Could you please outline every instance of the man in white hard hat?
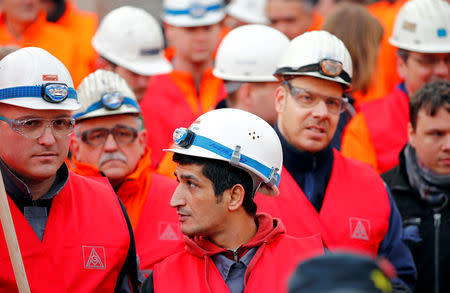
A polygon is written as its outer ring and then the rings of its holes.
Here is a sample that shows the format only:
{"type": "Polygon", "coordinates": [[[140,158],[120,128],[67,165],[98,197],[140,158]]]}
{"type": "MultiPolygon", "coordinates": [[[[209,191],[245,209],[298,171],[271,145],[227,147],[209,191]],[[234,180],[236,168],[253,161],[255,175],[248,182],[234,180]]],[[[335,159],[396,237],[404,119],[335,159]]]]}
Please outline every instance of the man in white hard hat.
{"type": "Polygon", "coordinates": [[[410,122],[408,126],[409,138],[408,144],[404,147],[399,156],[399,165],[381,175],[388,185],[397,204],[403,219],[403,240],[411,250],[418,270],[418,277],[416,292],[450,292],[450,248],[448,244],[450,240],[450,207],[448,203],[450,195],[450,81],[444,81],[440,80],[427,83],[412,96],[409,103],[410,115],[410,122]]]}
{"type": "Polygon", "coordinates": [[[225,15],[223,0],[163,0],[163,18],[169,48],[174,50],[171,59],[174,69],[171,73],[156,76],[151,79],[144,99],[141,105],[145,124],[147,129],[153,129],[148,133],[147,142],[152,150],[152,161],[156,164],[160,161],[164,154],[161,150],[171,144],[171,135],[178,125],[188,126],[201,114],[214,108],[218,101],[224,98],[226,94],[223,82],[212,74],[213,56],[221,36],[221,22],[225,15]]]}
{"type": "Polygon", "coordinates": [[[140,109],[137,101],[132,91],[121,77],[115,73],[98,69],[83,80],[78,89],[81,108],[75,112],[74,117],[77,121],[76,134],[72,139],[70,150],[73,156],[74,172],[84,176],[106,176],[126,208],[133,228],[136,241],[136,246],[142,272],[147,275],[154,263],[183,248],[183,238],[178,225],[177,216],[174,210],[170,209],[169,202],[172,194],[176,187],[176,181],[154,173],[150,165],[150,151],[146,144],[146,137],[147,131],[143,128],[140,109]]]}
{"type": "Polygon", "coordinates": [[[266,15],[271,26],[285,34],[291,40],[305,32],[320,29],[323,19],[319,14],[314,11],[315,0],[267,0],[266,15]]]}
{"type": "Polygon", "coordinates": [[[226,99],[221,102],[217,107],[227,107],[241,109],[252,113],[262,118],[267,122],[273,126],[276,121],[277,114],[275,110],[275,102],[274,98],[276,89],[280,83],[278,79],[273,76],[279,58],[289,44],[289,39],[279,31],[264,25],[246,25],[235,29],[228,33],[222,41],[218,49],[213,72],[214,75],[224,80],[228,95],[226,99]]]}
{"type": "Polygon", "coordinates": [[[97,31],[92,39],[92,45],[99,55],[97,62],[97,68],[102,69],[109,70],[119,74],[127,83],[131,87],[138,101],[142,100],[148,85],[149,80],[151,75],[164,74],[169,72],[173,69],[171,65],[164,56],[164,40],[161,27],[157,20],[143,9],[130,6],[123,6],[109,12],[103,19],[97,31]]]}
{"type": "Polygon", "coordinates": [[[439,79],[450,81],[450,2],[438,0],[432,1],[413,0],[406,3],[399,12],[396,18],[393,33],[390,39],[390,43],[398,48],[397,55],[397,69],[403,82],[384,98],[361,105],[361,112],[354,117],[345,130],[342,142],[342,152],[345,156],[359,160],[369,164],[379,173],[383,173],[398,164],[398,156],[401,150],[408,140],[408,133],[407,126],[409,121],[408,108],[409,98],[421,87],[428,82],[439,79]]]}
{"type": "Polygon", "coordinates": [[[280,194],[277,199],[259,197],[256,201],[260,209],[282,219],[289,233],[297,237],[307,234],[321,233],[326,247],[331,250],[347,249],[368,254],[372,256],[381,255],[391,261],[397,270],[399,278],[397,282],[399,286],[408,286],[413,290],[415,281],[415,269],[411,254],[401,240],[401,218],[396,206],[379,175],[366,165],[343,157],[330,143],[336,131],[340,112],[344,110],[347,100],[343,96],[344,91],[351,90],[352,63],[350,55],[343,42],[333,35],[325,31],[312,31],[304,34],[292,40],[277,66],[276,74],[283,82],[276,92],[276,107],[278,114],[276,129],[283,147],[284,166],[286,174],[280,183],[280,194]]]}
{"type": "Polygon", "coordinates": [[[155,265],[153,273],[145,282],[143,292],[245,292],[283,292],[287,290],[287,279],[300,260],[324,252],[319,234],[306,238],[296,238],[286,235],[283,224],[269,215],[256,213],[257,208],[253,200],[257,190],[267,195],[277,195],[282,163],[282,151],[280,142],[273,128],[262,119],[248,112],[236,109],[219,109],[208,112],[199,117],[189,128],[178,128],[174,134],[175,147],[166,151],[174,152],[173,158],[177,165],[175,174],[179,182],[169,204],[178,212],[182,232],[186,235],[186,249],[155,265]]]}
{"type": "Polygon", "coordinates": [[[250,24],[267,24],[269,23],[268,19],[265,14],[265,11],[267,0],[232,0],[226,7],[226,12],[227,14],[224,21],[224,25],[229,28],[233,29],[240,26],[250,24]]]}
{"type": "MultiPolygon", "coordinates": [[[[27,47],[12,53],[0,61],[0,166],[31,292],[53,291],[58,292],[92,292],[101,288],[109,292],[138,292],[137,266],[133,235],[125,209],[106,180],[85,178],[70,172],[64,162],[69,150],[70,135],[73,131],[75,122],[71,113],[80,107],[70,74],[61,62],[41,48],[27,47]]],[[[2,291],[13,292],[17,290],[12,266],[9,260],[3,233],[0,233],[0,275],[2,291]]]]}

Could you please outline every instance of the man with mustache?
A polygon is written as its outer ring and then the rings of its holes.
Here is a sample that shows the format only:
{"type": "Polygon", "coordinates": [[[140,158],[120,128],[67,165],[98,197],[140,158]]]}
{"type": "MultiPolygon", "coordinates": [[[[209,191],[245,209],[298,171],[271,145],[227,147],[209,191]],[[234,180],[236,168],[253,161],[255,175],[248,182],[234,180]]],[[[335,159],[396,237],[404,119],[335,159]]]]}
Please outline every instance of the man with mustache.
{"type": "Polygon", "coordinates": [[[402,151],[399,157],[400,164],[382,175],[389,187],[398,206],[403,219],[403,233],[402,238],[411,250],[418,270],[418,277],[416,292],[450,292],[450,252],[448,244],[450,240],[450,209],[448,203],[450,192],[450,81],[435,81],[425,85],[412,96],[409,105],[410,110],[409,137],[409,142],[402,151]]]}
{"type": "Polygon", "coordinates": [[[72,137],[71,152],[73,154],[74,172],[89,176],[106,176],[126,208],[134,231],[141,270],[146,274],[153,264],[183,247],[182,237],[177,219],[176,212],[170,208],[169,203],[170,197],[176,186],[175,181],[154,173],[150,166],[150,150],[146,145],[146,139],[147,131],[143,127],[140,108],[134,94],[122,77],[110,71],[98,70],[85,78],[78,89],[79,97],[82,107],[74,115],[77,121],[76,135],[72,137]]]}
{"type": "Polygon", "coordinates": [[[186,245],[185,250],[169,257],[154,266],[153,274],[145,281],[143,292],[229,292],[233,293],[252,292],[287,292],[287,279],[300,261],[308,257],[323,253],[323,246],[319,234],[304,238],[295,238],[287,234],[281,221],[263,213],[257,213],[254,197],[257,190],[261,192],[258,197],[277,196],[282,162],[282,150],[279,139],[271,126],[261,118],[246,111],[235,109],[218,109],[206,113],[196,119],[189,128],[178,128],[174,134],[174,147],[168,150],[174,153],[173,159],[177,164],[175,174],[179,183],[170,201],[170,205],[177,210],[186,245]]]}
{"type": "Polygon", "coordinates": [[[398,271],[398,285],[413,288],[415,281],[415,268],[410,252],[400,239],[402,226],[400,215],[381,178],[368,166],[343,157],[330,143],[336,130],[340,114],[345,108],[348,101],[343,95],[345,91],[351,90],[352,64],[350,54],[341,40],[326,31],[315,31],[305,33],[292,41],[282,56],[275,73],[283,82],[276,92],[276,107],[278,114],[276,130],[283,146],[284,168],[285,175],[280,182],[280,194],[278,198],[257,197],[256,201],[260,209],[282,219],[290,235],[299,236],[307,234],[321,233],[325,244],[330,250],[347,249],[363,252],[373,256],[382,255],[388,258],[398,271]]]}
{"type": "MultiPolygon", "coordinates": [[[[139,292],[138,285],[136,256],[133,235],[125,209],[106,180],[99,178],[86,178],[69,171],[64,161],[68,154],[70,139],[75,123],[71,113],[80,107],[70,74],[61,62],[41,48],[28,47],[13,52],[0,61],[0,167],[19,244],[31,292],[98,292],[99,288],[106,292],[139,292]]],[[[16,282],[2,231],[0,237],[0,287],[2,292],[17,292],[16,282]]]]}
{"type": "Polygon", "coordinates": [[[408,140],[408,133],[409,111],[408,102],[415,92],[428,82],[440,79],[450,81],[450,3],[446,1],[431,1],[413,0],[405,3],[397,15],[392,35],[389,41],[393,46],[397,47],[397,66],[392,65],[391,70],[397,70],[403,81],[391,92],[383,98],[360,105],[360,112],[354,116],[345,129],[342,141],[342,154],[347,157],[355,159],[370,164],[380,174],[389,170],[398,164],[398,155],[408,140]]]}

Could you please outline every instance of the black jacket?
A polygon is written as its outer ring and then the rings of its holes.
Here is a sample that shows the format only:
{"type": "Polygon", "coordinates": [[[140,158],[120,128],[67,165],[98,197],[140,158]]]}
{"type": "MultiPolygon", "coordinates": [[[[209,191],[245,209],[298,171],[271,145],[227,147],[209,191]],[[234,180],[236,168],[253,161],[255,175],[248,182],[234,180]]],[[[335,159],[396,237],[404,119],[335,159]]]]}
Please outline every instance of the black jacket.
{"type": "Polygon", "coordinates": [[[450,209],[448,205],[438,212],[434,212],[430,205],[421,199],[418,191],[414,190],[409,183],[408,176],[406,172],[404,151],[401,151],[399,165],[383,174],[382,177],[389,187],[403,219],[403,239],[405,243],[410,249],[414,258],[418,273],[418,279],[415,292],[450,292],[450,209]]]}

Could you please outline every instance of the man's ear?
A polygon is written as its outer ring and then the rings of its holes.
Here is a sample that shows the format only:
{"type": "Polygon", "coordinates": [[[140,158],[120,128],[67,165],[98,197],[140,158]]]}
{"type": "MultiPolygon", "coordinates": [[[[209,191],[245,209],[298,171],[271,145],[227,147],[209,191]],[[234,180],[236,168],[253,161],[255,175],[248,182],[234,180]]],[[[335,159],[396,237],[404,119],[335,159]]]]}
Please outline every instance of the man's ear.
{"type": "Polygon", "coordinates": [[[397,70],[400,77],[403,81],[405,79],[406,73],[408,69],[407,66],[407,59],[405,60],[401,57],[397,55],[397,70]]]}
{"type": "Polygon", "coordinates": [[[280,85],[276,90],[275,95],[275,108],[278,114],[284,111],[286,102],[287,96],[286,88],[284,86],[280,85]]]}
{"type": "Polygon", "coordinates": [[[245,194],[245,190],[243,186],[241,184],[237,184],[227,190],[229,198],[228,207],[229,211],[235,211],[239,209],[242,206],[245,194]]]}
{"type": "Polygon", "coordinates": [[[408,123],[408,128],[409,142],[412,147],[415,147],[415,131],[412,126],[411,122],[408,123]]]}
{"type": "Polygon", "coordinates": [[[69,148],[70,152],[71,153],[73,157],[77,158],[77,154],[79,153],[80,144],[79,139],[75,134],[73,134],[70,139],[70,144],[69,148]]]}

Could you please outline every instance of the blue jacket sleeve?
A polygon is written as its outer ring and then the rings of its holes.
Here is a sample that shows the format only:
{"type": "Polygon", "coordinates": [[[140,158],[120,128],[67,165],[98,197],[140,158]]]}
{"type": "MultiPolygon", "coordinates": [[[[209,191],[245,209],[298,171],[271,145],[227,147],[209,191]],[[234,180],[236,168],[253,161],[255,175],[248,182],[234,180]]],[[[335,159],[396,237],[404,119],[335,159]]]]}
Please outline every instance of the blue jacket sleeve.
{"type": "Polygon", "coordinates": [[[414,289],[417,279],[417,274],[413,258],[411,252],[401,239],[402,235],[402,220],[398,209],[391,195],[388,187],[386,185],[386,188],[389,198],[391,209],[389,220],[389,226],[386,234],[379,247],[378,254],[388,259],[396,269],[398,278],[394,281],[406,284],[414,293],[414,289]]]}

